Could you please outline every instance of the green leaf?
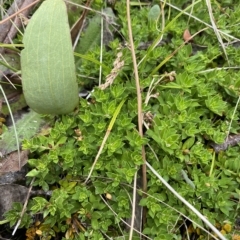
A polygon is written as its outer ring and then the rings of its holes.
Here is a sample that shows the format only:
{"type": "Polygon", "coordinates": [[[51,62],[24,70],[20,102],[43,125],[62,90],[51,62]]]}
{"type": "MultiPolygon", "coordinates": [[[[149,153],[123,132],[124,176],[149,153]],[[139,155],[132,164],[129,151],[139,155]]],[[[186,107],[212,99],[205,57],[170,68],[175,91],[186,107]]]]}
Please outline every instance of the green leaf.
{"type": "Polygon", "coordinates": [[[195,141],[195,137],[190,137],[192,138],[188,138],[184,143],[182,147],[183,150],[188,149],[190,149],[193,145],[195,141]]]}
{"type": "Polygon", "coordinates": [[[156,4],[149,10],[148,17],[148,21],[157,21],[159,17],[161,12],[160,9],[159,5],[157,4],[156,4]]]}
{"type": "MultiPolygon", "coordinates": [[[[82,37],[79,43],[76,48],[76,52],[83,54],[85,54],[96,45],[100,45],[101,35],[101,16],[98,14],[89,20],[89,24],[82,37]]],[[[106,14],[107,18],[114,18],[115,16],[111,8],[105,8],[103,11],[104,14],[106,14]]],[[[108,27],[107,25],[106,29],[108,27]]]]}
{"type": "Polygon", "coordinates": [[[122,96],[126,90],[122,85],[112,85],[110,90],[112,95],[115,99],[120,98],[122,98],[122,96]]]}
{"type": "Polygon", "coordinates": [[[33,199],[34,203],[33,206],[31,208],[32,211],[36,213],[37,212],[42,210],[48,203],[49,202],[45,199],[41,197],[36,197],[33,199]]]}
{"type": "Polygon", "coordinates": [[[226,107],[226,101],[225,103],[219,95],[215,95],[217,96],[212,96],[208,98],[205,102],[207,107],[213,112],[221,116],[222,116],[223,112],[227,110],[226,107]]]}
{"type": "Polygon", "coordinates": [[[96,230],[99,229],[99,224],[97,219],[93,218],[91,221],[91,224],[92,228],[96,230]]]}
{"type": "MultiPolygon", "coordinates": [[[[40,117],[40,115],[32,111],[28,113],[23,115],[21,119],[17,121],[16,126],[17,131],[19,139],[20,142],[24,139],[29,139],[35,135],[39,130],[39,129],[44,123],[44,119],[40,117]]],[[[8,131],[4,132],[0,141],[0,152],[4,155],[16,150],[17,150],[17,144],[16,139],[14,133],[14,128],[10,127],[8,131]]]]}
{"type": "Polygon", "coordinates": [[[100,45],[101,31],[101,16],[99,15],[97,15],[90,20],[89,19],[89,24],[84,34],[81,38],[80,42],[76,48],[76,52],[83,54],[86,54],[88,50],[97,45],[100,45]]]}
{"type": "Polygon", "coordinates": [[[158,126],[154,126],[154,131],[153,131],[150,129],[147,130],[147,135],[148,135],[154,139],[160,145],[162,149],[170,154],[173,154],[174,150],[179,148],[179,141],[180,135],[176,133],[176,130],[172,128],[160,129],[159,130],[158,126]]]}
{"type": "Polygon", "coordinates": [[[71,112],[76,106],[78,102],[78,88],[76,80],[75,71],[74,58],[71,41],[66,8],[64,1],[60,0],[46,0],[38,9],[34,14],[28,25],[23,38],[24,48],[21,54],[22,78],[23,89],[26,100],[29,106],[36,112],[46,114],[61,114],[71,112]]]}
{"type": "Polygon", "coordinates": [[[26,176],[30,177],[34,177],[38,175],[40,171],[39,171],[35,169],[34,169],[29,172],[28,173],[26,176]]]}
{"type": "Polygon", "coordinates": [[[185,89],[193,87],[195,84],[196,86],[196,79],[191,75],[186,74],[188,73],[185,73],[177,75],[176,80],[177,83],[181,85],[183,89],[185,89]]]}

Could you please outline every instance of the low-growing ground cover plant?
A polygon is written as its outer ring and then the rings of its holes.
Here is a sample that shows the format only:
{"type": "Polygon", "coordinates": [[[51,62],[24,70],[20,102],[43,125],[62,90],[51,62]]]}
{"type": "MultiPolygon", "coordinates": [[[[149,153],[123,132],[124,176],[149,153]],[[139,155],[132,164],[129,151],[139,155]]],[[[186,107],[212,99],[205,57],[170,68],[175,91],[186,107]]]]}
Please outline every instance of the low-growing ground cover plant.
{"type": "MultiPolygon", "coordinates": [[[[105,26],[109,34],[114,36],[103,49],[97,44],[91,46],[87,52],[76,52],[76,73],[80,89],[93,90],[88,99],[80,98],[78,107],[71,114],[52,116],[48,131],[23,141],[22,148],[30,150],[27,183],[34,179],[32,184],[35,188],[43,190],[43,194],[30,199],[19,227],[26,227],[28,240],[37,237],[45,239],[130,239],[129,228],[134,202],[133,189],[134,177],[138,171],[137,204],[143,207],[143,214],[136,208],[137,222],[143,221],[143,229],[136,227],[140,232],[135,231],[131,239],[140,239],[140,235],[144,235],[146,239],[218,239],[215,233],[194,213],[167,188],[151,170],[147,167],[147,193],[142,192],[144,176],[141,172],[144,159],[155,169],[157,173],[219,230],[226,239],[240,239],[239,230],[239,148],[237,141],[239,130],[239,73],[238,68],[240,56],[238,45],[239,32],[238,17],[240,9],[237,1],[212,2],[212,13],[205,1],[174,1],[130,2],[132,30],[139,75],[142,100],[143,138],[138,133],[138,96],[136,92],[134,68],[130,47],[129,33],[127,23],[127,8],[126,1],[117,1],[108,5],[114,10],[116,17],[111,29],[105,17],[105,26]],[[213,14],[217,30],[212,27],[210,14],[213,14]],[[102,83],[98,82],[100,64],[102,83]],[[98,63],[100,52],[102,56],[102,64],[98,63]],[[145,146],[145,156],[141,147],[145,146]],[[218,39],[216,30],[222,39],[218,39]]],[[[5,216],[12,227],[19,219],[23,205],[17,203],[5,216]]],[[[104,3],[96,1],[91,8],[100,11],[104,3]]],[[[89,13],[90,18],[99,13],[89,13]]]]}

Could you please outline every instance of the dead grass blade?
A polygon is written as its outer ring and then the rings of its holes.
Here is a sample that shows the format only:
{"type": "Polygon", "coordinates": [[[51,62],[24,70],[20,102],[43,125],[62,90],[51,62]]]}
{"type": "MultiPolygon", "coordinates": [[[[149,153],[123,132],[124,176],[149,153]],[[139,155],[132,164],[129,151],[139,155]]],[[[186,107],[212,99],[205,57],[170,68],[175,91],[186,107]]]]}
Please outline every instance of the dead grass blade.
{"type": "Polygon", "coordinates": [[[28,202],[32,188],[33,184],[35,180],[35,178],[33,178],[30,184],[30,185],[26,198],[23,208],[20,214],[20,217],[13,231],[12,235],[14,235],[21,223],[22,218],[26,210],[28,202]]]}
{"type": "Polygon", "coordinates": [[[211,21],[212,27],[223,50],[224,54],[226,57],[228,63],[229,65],[229,61],[225,47],[220,34],[218,29],[215,23],[213,14],[212,9],[211,2],[210,0],[206,0],[206,4],[208,9],[209,15],[211,21]]]}
{"type": "MultiPolygon", "coordinates": [[[[127,7],[127,14],[128,32],[130,47],[131,52],[132,56],[134,71],[136,87],[137,94],[138,114],[138,131],[140,136],[143,137],[143,125],[142,104],[142,99],[138,71],[138,67],[136,59],[132,31],[131,19],[130,10],[130,0],[127,0],[126,5],[127,3],[126,9],[127,7]]],[[[146,163],[145,149],[143,145],[142,147],[142,157],[143,161],[142,170],[142,174],[143,184],[142,182],[143,191],[146,192],[147,190],[147,181],[146,166],[145,161],[146,163]]],[[[132,218],[129,239],[132,239],[133,234],[134,218],[135,214],[136,194],[136,190],[135,186],[136,182],[137,174],[135,174],[134,183],[133,197],[132,218]]],[[[143,215],[143,226],[146,220],[145,214],[146,216],[146,211],[144,208],[143,215]]]]}
{"type": "MultiPolygon", "coordinates": [[[[80,34],[78,33],[82,30],[84,22],[85,19],[89,10],[85,8],[82,14],[75,24],[72,26],[71,31],[71,35],[72,43],[75,43],[76,40],[78,35],[80,34]]],[[[90,7],[92,1],[90,0],[88,0],[86,4],[86,7],[90,7]]]]}
{"type": "MultiPolygon", "coordinates": [[[[173,193],[175,197],[176,197],[183,203],[193,212],[215,233],[219,238],[219,239],[223,240],[227,240],[215,226],[210,222],[192,205],[185,199],[176,191],[165,181],[151,165],[147,162],[146,163],[147,166],[155,176],[164,184],[167,189],[173,193]]],[[[156,158],[157,160],[157,157],[155,153],[153,152],[156,158]]],[[[216,237],[215,239],[217,239],[216,237]]]]}
{"type": "Polygon", "coordinates": [[[100,156],[102,151],[109,136],[113,126],[120,111],[125,101],[126,100],[122,100],[115,111],[113,116],[108,127],[104,137],[102,143],[96,156],[94,162],[86,179],[84,183],[84,184],[88,184],[87,183],[91,176],[98,159],[99,159],[100,156]]]}
{"type": "Polygon", "coordinates": [[[21,9],[15,13],[10,16],[6,18],[1,21],[0,20],[0,25],[6,22],[7,21],[8,21],[16,16],[29,8],[34,5],[38,3],[40,0],[37,0],[33,2],[27,6],[21,9]]]}
{"type": "MultiPolygon", "coordinates": [[[[103,201],[113,213],[114,215],[118,217],[118,215],[112,208],[104,198],[100,195],[100,196],[103,201]]],[[[150,238],[142,233],[136,229],[133,228],[133,232],[134,231],[139,234],[146,239],[152,240],[152,238],[150,238]]],[[[126,221],[121,218],[119,218],[126,226],[131,227],[126,221]]]]}
{"type": "Polygon", "coordinates": [[[17,131],[15,123],[11,109],[10,104],[9,106],[8,100],[3,89],[1,85],[0,84],[0,89],[6,102],[7,106],[9,110],[10,115],[13,125],[14,132],[16,140],[17,147],[18,157],[19,164],[18,163],[19,169],[20,171],[21,167],[21,160],[20,147],[17,131]]]}

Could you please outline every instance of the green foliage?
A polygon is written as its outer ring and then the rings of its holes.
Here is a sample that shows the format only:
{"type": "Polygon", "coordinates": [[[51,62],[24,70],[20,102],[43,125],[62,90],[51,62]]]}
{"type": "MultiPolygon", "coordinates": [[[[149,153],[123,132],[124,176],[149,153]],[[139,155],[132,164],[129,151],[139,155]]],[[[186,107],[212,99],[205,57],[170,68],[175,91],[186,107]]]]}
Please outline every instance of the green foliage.
{"type": "MultiPolygon", "coordinates": [[[[28,226],[30,217],[41,213],[43,219],[41,224],[45,234],[54,235],[51,231],[67,235],[71,239],[105,239],[106,235],[118,239],[128,232],[120,220],[130,218],[131,212],[132,185],[135,172],[141,168],[142,162],[141,147],[148,144],[153,150],[159,160],[156,159],[150,148],[146,146],[146,159],[156,170],[176,191],[193,205],[210,221],[215,225],[230,222],[232,227],[238,215],[240,172],[239,145],[215,154],[211,142],[219,144],[225,141],[231,120],[230,134],[239,133],[239,106],[233,116],[239,93],[239,71],[223,68],[228,66],[218,45],[213,31],[209,29],[196,36],[193,43],[179,47],[183,44],[182,35],[187,26],[194,33],[203,28],[203,24],[187,17],[166,5],[164,10],[170,15],[165,17],[167,28],[163,34],[156,30],[161,28],[157,15],[151,16],[153,9],[146,7],[131,7],[132,25],[137,61],[145,60],[138,66],[143,101],[148,103],[143,106],[145,126],[144,138],[140,137],[137,131],[137,102],[135,86],[132,77],[133,66],[130,52],[128,48],[117,49],[122,39],[115,39],[109,45],[109,49],[103,49],[103,61],[105,66],[112,66],[118,52],[123,53],[124,66],[112,85],[104,90],[95,87],[90,100],[80,99],[78,111],[67,115],[59,116],[47,136],[40,135],[23,143],[23,148],[31,150],[31,157],[28,162],[31,169],[27,175],[29,180],[35,177],[34,186],[50,192],[49,196],[38,196],[31,199],[25,215],[27,220],[23,225],[28,226]],[[116,108],[123,99],[126,100],[115,122],[88,184],[83,184],[90,170],[116,108]],[[138,48],[139,44],[155,40],[163,36],[163,45],[155,48],[153,43],[145,50],[138,48]],[[78,236],[71,228],[78,226],[78,236]],[[149,16],[155,20],[154,24],[149,23],[149,16]],[[148,118],[148,112],[153,117],[148,118]],[[168,74],[174,70],[175,74],[168,74]],[[222,69],[212,69],[217,67],[222,69]]],[[[150,238],[163,240],[182,239],[183,226],[186,222],[185,215],[193,222],[194,233],[203,239],[209,238],[209,234],[199,230],[196,223],[201,227],[207,227],[185,205],[172,195],[151,172],[147,172],[148,178],[148,196],[140,200],[140,205],[147,208],[147,220],[143,232],[150,238]]],[[[224,11],[218,7],[217,2],[212,3],[217,26],[235,36],[239,34],[233,21],[232,15],[225,17],[234,10],[227,3],[235,1],[223,1],[224,11]]],[[[98,76],[98,65],[86,59],[99,59],[99,47],[95,46],[86,54],[77,71],[86,76],[98,76]]],[[[128,39],[125,1],[117,1],[115,7],[120,27],[119,31],[124,38],[128,39]]],[[[205,2],[196,2],[192,14],[206,22],[210,22],[205,2]]],[[[226,48],[231,66],[239,65],[240,54],[239,48],[232,46],[226,48]]],[[[13,225],[18,218],[20,209],[16,209],[6,215],[13,225]]],[[[188,1],[175,1],[176,6],[185,8],[188,1]]],[[[103,78],[110,73],[107,68],[103,68],[103,78]]],[[[84,85],[87,79],[79,79],[80,85],[84,85]]],[[[235,11],[239,14],[240,9],[236,6],[235,11]]],[[[227,231],[227,237],[231,237],[231,233],[227,231]]]]}
{"type": "Polygon", "coordinates": [[[51,131],[48,137],[40,136],[29,141],[24,142],[23,147],[28,148],[36,154],[41,155],[39,159],[29,159],[30,166],[35,167],[28,173],[28,177],[36,177],[34,184],[40,186],[46,191],[52,188],[54,185],[59,187],[54,189],[50,198],[48,201],[41,197],[37,197],[33,198],[32,207],[28,210],[34,214],[41,212],[45,219],[45,224],[57,225],[58,230],[66,231],[65,224],[66,219],[77,213],[82,220],[90,224],[92,230],[97,237],[98,230],[105,231],[114,223],[114,215],[101,200],[100,196],[108,193],[112,195],[113,201],[111,201],[113,209],[117,211],[121,210],[121,218],[130,217],[128,194],[128,190],[123,190],[123,183],[131,183],[136,170],[135,165],[142,165],[140,146],[147,141],[142,140],[135,129],[135,124],[131,123],[132,118],[125,112],[132,112],[136,110],[132,107],[136,99],[130,95],[130,91],[120,89],[108,89],[104,91],[96,89],[93,94],[93,98],[96,104],[88,104],[86,100],[82,99],[80,103],[79,111],[76,115],[62,116],[51,131]],[[92,180],[90,186],[83,186],[80,179],[87,175],[103,138],[106,128],[119,101],[118,95],[122,97],[128,98],[129,106],[125,105],[119,114],[103,152],[95,167],[92,180]],[[123,151],[125,145],[128,147],[128,152],[123,151]],[[75,135],[76,130],[81,133],[80,136],[75,135]],[[97,176],[105,176],[105,180],[97,176]],[[108,214],[101,214],[108,211],[108,214]]]}
{"type": "MultiPolygon", "coordinates": [[[[10,227],[14,226],[15,222],[16,224],[16,218],[17,220],[20,216],[20,212],[22,211],[22,204],[18,203],[14,203],[11,210],[4,214],[4,216],[8,219],[10,223],[10,227]]],[[[20,228],[24,226],[27,227],[29,227],[32,222],[31,216],[25,213],[22,217],[22,222],[21,220],[20,228]]]]}

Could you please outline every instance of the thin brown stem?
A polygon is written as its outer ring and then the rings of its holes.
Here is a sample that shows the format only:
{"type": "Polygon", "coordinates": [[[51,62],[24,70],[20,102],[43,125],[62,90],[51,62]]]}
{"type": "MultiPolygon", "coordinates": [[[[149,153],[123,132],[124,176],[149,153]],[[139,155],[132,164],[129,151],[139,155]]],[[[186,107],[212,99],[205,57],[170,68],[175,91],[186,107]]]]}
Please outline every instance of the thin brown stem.
{"type": "MultiPolygon", "coordinates": [[[[142,99],[139,79],[138,70],[135,52],[133,39],[131,22],[130,7],[130,0],[127,0],[127,13],[128,29],[128,33],[130,46],[134,70],[135,79],[137,95],[138,111],[138,131],[140,136],[143,137],[143,122],[142,103],[142,99]]],[[[143,192],[146,192],[147,188],[147,187],[146,166],[145,161],[146,163],[145,150],[144,146],[142,146],[142,156],[143,160],[142,171],[143,183],[142,181],[143,192]]],[[[136,194],[137,193],[133,194],[133,198],[132,221],[131,226],[130,237],[133,227],[134,223],[135,207],[136,194]]],[[[145,223],[145,214],[144,212],[143,219],[143,223],[145,223]]],[[[134,189],[134,192],[136,192],[136,189],[134,189]]]]}
{"type": "Polygon", "coordinates": [[[34,5],[38,3],[40,0],[37,0],[27,6],[21,9],[15,13],[10,16],[6,18],[1,21],[0,20],[0,24],[2,24],[6,22],[7,21],[8,21],[13,18],[17,15],[29,8],[34,5]]]}
{"type": "Polygon", "coordinates": [[[83,24],[86,17],[88,13],[89,9],[88,9],[90,6],[92,1],[90,0],[88,0],[85,6],[88,7],[84,9],[82,14],[75,24],[73,26],[71,29],[71,37],[73,45],[76,39],[78,34],[79,34],[79,30],[83,28],[83,24]]]}

